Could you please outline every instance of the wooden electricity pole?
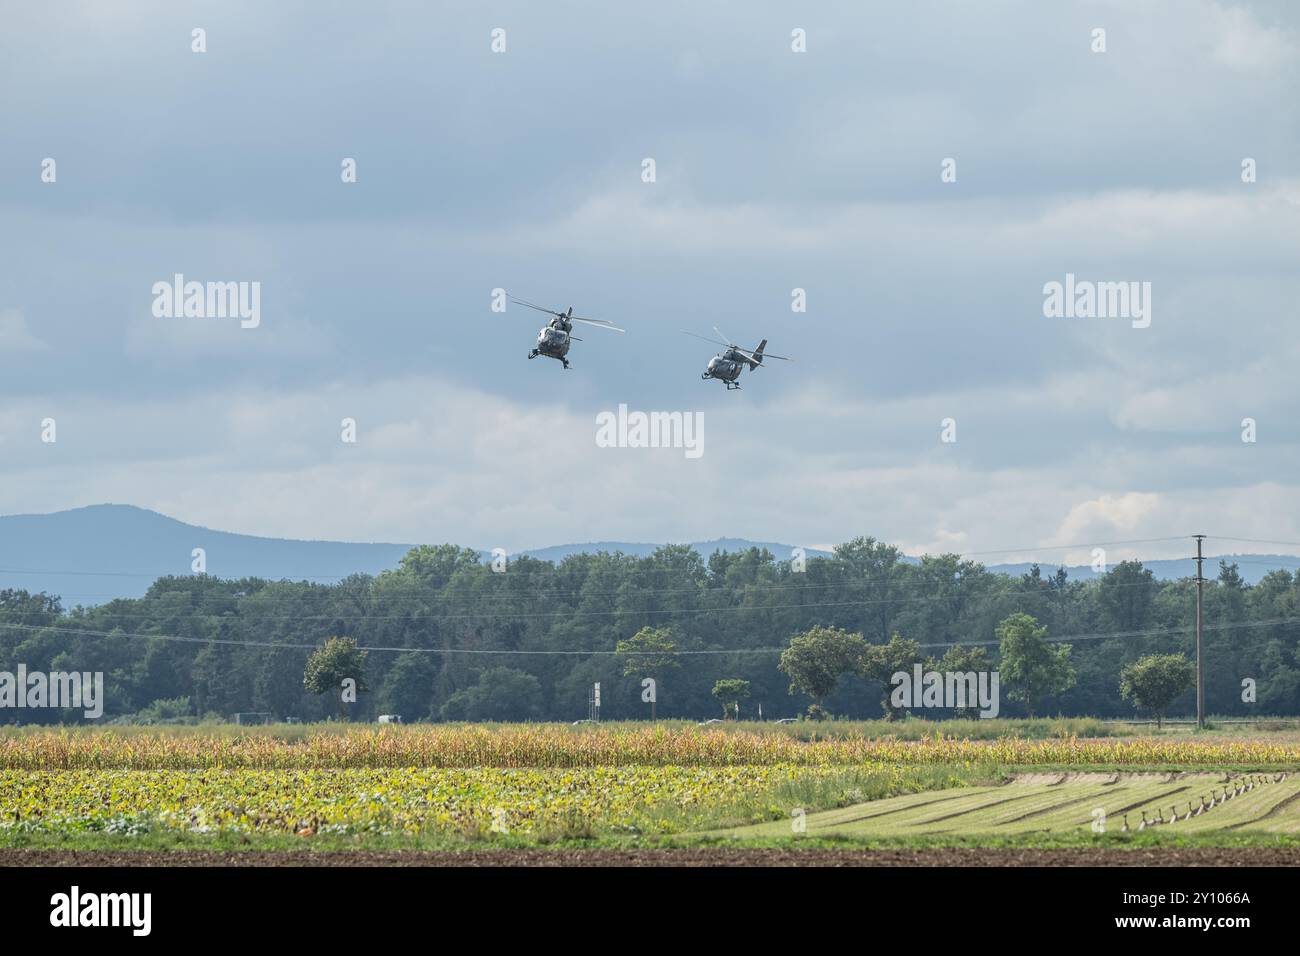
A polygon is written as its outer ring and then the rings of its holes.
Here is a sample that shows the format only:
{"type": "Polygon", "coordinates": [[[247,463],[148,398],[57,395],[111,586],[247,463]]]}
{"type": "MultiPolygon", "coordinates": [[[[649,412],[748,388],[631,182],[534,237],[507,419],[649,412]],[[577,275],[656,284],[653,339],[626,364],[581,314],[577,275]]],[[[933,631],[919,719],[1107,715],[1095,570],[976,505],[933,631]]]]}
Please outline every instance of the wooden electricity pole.
{"type": "Polygon", "coordinates": [[[1196,677],[1197,723],[1198,729],[1205,729],[1205,699],[1203,665],[1203,621],[1202,604],[1204,579],[1202,571],[1203,562],[1202,545],[1205,534],[1192,535],[1196,541],[1197,551],[1196,560],[1197,564],[1196,585],[1196,677]]]}

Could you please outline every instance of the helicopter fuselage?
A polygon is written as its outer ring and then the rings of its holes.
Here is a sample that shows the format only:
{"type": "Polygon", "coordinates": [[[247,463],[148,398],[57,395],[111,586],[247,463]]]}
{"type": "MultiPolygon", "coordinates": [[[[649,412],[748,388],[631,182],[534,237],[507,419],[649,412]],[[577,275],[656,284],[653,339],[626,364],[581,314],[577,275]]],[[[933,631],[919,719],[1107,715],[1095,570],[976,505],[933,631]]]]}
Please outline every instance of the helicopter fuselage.
{"type": "Polygon", "coordinates": [[[705,380],[712,378],[722,381],[727,385],[728,389],[739,386],[735,384],[743,369],[748,364],[748,360],[733,349],[729,349],[724,352],[714,356],[709,362],[701,378],[705,380]]]}
{"type": "Polygon", "coordinates": [[[566,370],[572,367],[567,358],[572,342],[582,340],[572,334],[575,322],[579,322],[619,333],[626,331],[605,320],[573,315],[572,305],[564,312],[556,312],[552,310],[512,296],[511,301],[531,309],[547,313],[552,316],[547,325],[539,330],[535,346],[527,355],[530,360],[540,355],[560,361],[566,370]]]}
{"type": "Polygon", "coordinates": [[[566,357],[570,349],[572,340],[569,329],[563,328],[557,321],[539,330],[536,345],[537,354],[561,360],[566,357]]]}

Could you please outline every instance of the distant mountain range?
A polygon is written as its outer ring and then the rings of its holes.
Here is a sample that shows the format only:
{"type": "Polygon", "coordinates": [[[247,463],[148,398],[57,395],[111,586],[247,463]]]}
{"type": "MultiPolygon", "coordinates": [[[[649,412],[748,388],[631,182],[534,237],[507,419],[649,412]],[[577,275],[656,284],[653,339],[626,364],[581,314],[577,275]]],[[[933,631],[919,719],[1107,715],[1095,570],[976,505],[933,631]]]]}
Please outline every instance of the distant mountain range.
{"type": "MultiPolygon", "coordinates": [[[[0,516],[0,587],[61,595],[65,607],[97,605],[116,598],[141,596],[158,576],[190,574],[193,548],[204,548],[208,573],[224,578],[256,577],[333,583],[353,573],[375,574],[395,567],[413,544],[336,542],[268,538],[218,531],[187,524],[152,511],[128,505],[105,504],[42,515],[0,516]]],[[[606,551],[645,557],[661,545],[654,543],[604,541],[553,546],[522,552],[540,560],[558,561],[576,553],[606,551]]],[[[731,538],[691,543],[705,557],[717,550],[731,552],[763,547],[782,560],[792,556],[793,545],[731,538]]],[[[1300,569],[1300,557],[1285,555],[1226,556],[1229,562],[1241,558],[1240,575],[1253,583],[1271,568],[1300,569]]],[[[1176,578],[1194,574],[1194,562],[1188,559],[1145,561],[1158,578],[1176,578]]],[[[1030,568],[1029,564],[989,565],[989,569],[1019,576],[1030,568]]],[[[1067,567],[1071,579],[1092,577],[1091,567],[1067,567]]],[[[1206,577],[1217,575],[1219,557],[1207,559],[1206,577]]],[[[828,556],[828,552],[806,548],[807,557],[828,556]]],[[[1055,569],[1049,564],[1042,564],[1044,575],[1055,569]]]]}
{"type": "MultiPolygon", "coordinates": [[[[357,543],[269,538],[205,529],[132,505],[102,504],[49,514],[0,516],[0,587],[61,595],[65,607],[98,605],[119,597],[140,597],[158,576],[190,574],[193,549],[203,548],[208,573],[224,578],[256,577],[333,583],[353,573],[375,574],[396,567],[404,554],[416,545],[401,543],[357,543]]],[[[659,544],[608,541],[550,546],[521,553],[540,559],[557,562],[570,555],[601,550],[645,557],[655,550],[659,544]]],[[[792,545],[734,539],[719,539],[690,545],[706,557],[715,550],[736,551],[763,546],[782,559],[791,556],[792,545]]],[[[826,556],[830,553],[806,548],[807,557],[826,556]]],[[[489,550],[479,550],[484,561],[491,557],[489,550]]]]}
{"type": "MultiPolygon", "coordinates": [[[[575,544],[557,545],[521,552],[536,559],[557,562],[573,554],[605,552],[621,552],[635,556],[648,556],[663,544],[656,543],[603,541],[575,544]]],[[[780,560],[792,557],[794,545],[769,542],[759,542],[735,538],[719,538],[710,541],[694,542],[689,545],[706,558],[715,551],[732,552],[744,551],[755,547],[768,550],[780,560]]],[[[806,557],[829,557],[832,552],[805,547],[804,552],[806,557]]]]}

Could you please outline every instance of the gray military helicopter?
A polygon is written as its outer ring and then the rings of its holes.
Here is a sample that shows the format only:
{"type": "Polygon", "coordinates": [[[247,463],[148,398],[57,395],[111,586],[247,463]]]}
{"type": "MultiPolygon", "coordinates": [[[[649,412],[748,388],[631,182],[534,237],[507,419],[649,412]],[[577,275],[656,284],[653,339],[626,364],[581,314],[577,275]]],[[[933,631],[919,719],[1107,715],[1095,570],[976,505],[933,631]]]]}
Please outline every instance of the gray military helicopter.
{"type": "Polygon", "coordinates": [[[605,320],[586,318],[574,315],[571,305],[565,313],[557,312],[518,298],[511,296],[511,301],[529,308],[547,313],[553,317],[546,326],[539,331],[536,346],[527,356],[530,360],[540,355],[556,359],[562,362],[565,370],[571,367],[567,357],[572,341],[582,341],[576,336],[572,335],[573,323],[580,322],[618,332],[626,331],[605,320]]]}
{"type": "Polygon", "coordinates": [[[741,386],[736,382],[745,367],[755,370],[763,364],[764,359],[778,359],[788,361],[794,361],[790,358],[764,352],[768,341],[764,338],[755,350],[748,350],[733,344],[715,325],[713,329],[719,338],[714,339],[681,329],[686,334],[724,346],[725,350],[711,359],[701,376],[701,380],[716,379],[723,381],[728,390],[738,390],[741,386]]]}

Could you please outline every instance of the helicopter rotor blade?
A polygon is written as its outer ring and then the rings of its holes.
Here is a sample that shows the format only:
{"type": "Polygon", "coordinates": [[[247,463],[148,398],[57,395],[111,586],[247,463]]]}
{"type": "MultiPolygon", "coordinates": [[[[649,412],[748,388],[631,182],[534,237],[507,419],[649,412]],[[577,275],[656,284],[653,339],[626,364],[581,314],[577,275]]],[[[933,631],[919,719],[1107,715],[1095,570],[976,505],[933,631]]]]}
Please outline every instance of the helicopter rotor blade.
{"type": "Polygon", "coordinates": [[[736,347],[728,337],[715,325],[713,328],[715,332],[721,339],[726,340],[727,347],[736,347]]]}
{"type": "Polygon", "coordinates": [[[567,316],[573,321],[586,323],[599,328],[603,328],[619,332],[625,332],[626,330],[616,326],[607,320],[593,319],[576,316],[567,316]]]}
{"type": "Polygon", "coordinates": [[[557,317],[563,317],[563,314],[540,306],[525,300],[510,296],[511,301],[529,308],[544,312],[557,317]]]}
{"type": "MultiPolygon", "coordinates": [[[[772,353],[764,352],[761,357],[757,360],[760,365],[766,358],[771,358],[788,361],[795,361],[791,358],[778,355],[772,353]]],[[[737,346],[731,346],[734,350],[752,357],[758,354],[756,351],[737,346]]]]}
{"type": "Polygon", "coordinates": [[[720,339],[715,339],[685,330],[679,330],[683,333],[699,339],[726,347],[730,347],[730,344],[720,339]]]}

